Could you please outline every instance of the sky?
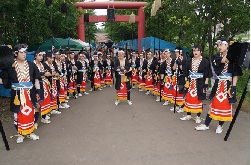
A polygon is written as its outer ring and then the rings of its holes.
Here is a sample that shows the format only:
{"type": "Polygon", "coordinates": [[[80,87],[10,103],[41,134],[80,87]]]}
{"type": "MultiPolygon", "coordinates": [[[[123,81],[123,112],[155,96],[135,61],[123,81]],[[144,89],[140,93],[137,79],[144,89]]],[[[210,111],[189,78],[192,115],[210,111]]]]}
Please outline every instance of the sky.
{"type": "MultiPolygon", "coordinates": [[[[96,14],[97,15],[106,15],[107,13],[107,9],[96,9],[94,10],[96,14]]],[[[96,23],[97,28],[102,28],[102,22],[98,22],[100,23],[96,23]]],[[[110,0],[108,0],[96,0],[96,2],[106,2],[110,0]]]]}

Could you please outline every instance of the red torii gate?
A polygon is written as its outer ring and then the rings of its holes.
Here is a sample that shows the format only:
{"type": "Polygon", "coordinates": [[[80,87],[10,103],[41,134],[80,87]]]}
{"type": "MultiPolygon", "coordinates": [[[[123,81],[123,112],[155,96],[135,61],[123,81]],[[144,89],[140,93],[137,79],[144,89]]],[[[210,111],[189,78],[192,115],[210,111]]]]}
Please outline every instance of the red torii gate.
{"type": "MultiPolygon", "coordinates": [[[[120,9],[138,9],[138,15],[135,16],[135,22],[138,22],[138,52],[142,51],[141,50],[141,39],[145,37],[145,14],[143,10],[143,7],[148,3],[146,2],[128,2],[116,1],[114,2],[78,2],[77,1],[76,6],[79,10],[88,9],[105,9],[109,8],[120,9]]],[[[78,36],[80,40],[85,41],[84,19],[84,15],[82,14],[79,18],[78,32],[78,36]]],[[[89,18],[89,22],[107,22],[107,16],[91,16],[90,14],[89,18]]],[[[130,16],[131,15],[117,15],[119,16],[115,16],[115,21],[113,22],[129,22],[130,16]]]]}

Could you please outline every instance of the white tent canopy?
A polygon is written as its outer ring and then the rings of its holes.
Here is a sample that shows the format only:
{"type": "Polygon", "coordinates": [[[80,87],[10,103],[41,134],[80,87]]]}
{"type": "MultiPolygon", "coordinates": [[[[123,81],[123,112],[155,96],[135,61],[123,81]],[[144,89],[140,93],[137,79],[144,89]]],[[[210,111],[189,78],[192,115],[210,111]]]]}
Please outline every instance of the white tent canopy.
{"type": "Polygon", "coordinates": [[[86,47],[87,50],[90,50],[90,47],[92,47],[91,43],[89,46],[89,43],[83,41],[79,39],[75,39],[71,38],[70,40],[80,43],[82,45],[84,46],[82,47],[86,47]]]}

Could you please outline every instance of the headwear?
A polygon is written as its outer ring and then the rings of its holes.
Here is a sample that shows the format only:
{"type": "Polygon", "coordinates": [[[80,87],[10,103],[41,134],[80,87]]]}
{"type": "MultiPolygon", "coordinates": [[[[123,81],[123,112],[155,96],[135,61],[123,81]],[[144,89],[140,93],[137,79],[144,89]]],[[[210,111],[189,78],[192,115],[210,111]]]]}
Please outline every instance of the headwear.
{"type": "Polygon", "coordinates": [[[14,51],[17,52],[25,52],[27,50],[28,46],[29,45],[23,44],[18,44],[14,46],[14,51]]]}
{"type": "Polygon", "coordinates": [[[176,47],[174,51],[177,52],[182,52],[182,48],[180,47],[176,47]]]}
{"type": "Polygon", "coordinates": [[[57,55],[61,55],[60,54],[59,50],[55,50],[57,49],[53,50],[53,54],[57,55]]]}
{"type": "Polygon", "coordinates": [[[108,54],[106,55],[110,57],[112,55],[108,54]]]}
{"type": "Polygon", "coordinates": [[[126,53],[122,50],[119,50],[118,53],[126,53]]]}
{"type": "Polygon", "coordinates": [[[47,52],[46,54],[46,58],[52,58],[52,53],[51,52],[47,52]]]}
{"type": "Polygon", "coordinates": [[[98,51],[100,52],[96,52],[98,53],[96,54],[100,56],[103,55],[102,52],[98,51]]]}
{"type": "Polygon", "coordinates": [[[140,52],[139,56],[143,56],[142,52],[141,54],[140,52]]]}
{"type": "Polygon", "coordinates": [[[164,52],[170,53],[171,52],[170,49],[165,49],[164,52]]]}
{"type": "Polygon", "coordinates": [[[147,54],[148,55],[152,55],[152,52],[149,51],[147,54]]]}
{"type": "Polygon", "coordinates": [[[47,54],[39,49],[37,51],[36,49],[34,56],[41,54],[42,55],[44,55],[47,54]]]}
{"type": "Polygon", "coordinates": [[[93,53],[93,57],[96,56],[97,58],[98,55],[96,51],[93,53]]]}
{"type": "Polygon", "coordinates": [[[225,38],[219,38],[216,42],[216,44],[221,43],[228,45],[229,43],[227,39],[225,38]]]}
{"type": "Polygon", "coordinates": [[[75,55],[75,53],[74,52],[70,52],[70,55],[75,55]]]}
{"type": "Polygon", "coordinates": [[[82,53],[78,55],[80,56],[79,57],[85,56],[86,55],[82,53]]]}

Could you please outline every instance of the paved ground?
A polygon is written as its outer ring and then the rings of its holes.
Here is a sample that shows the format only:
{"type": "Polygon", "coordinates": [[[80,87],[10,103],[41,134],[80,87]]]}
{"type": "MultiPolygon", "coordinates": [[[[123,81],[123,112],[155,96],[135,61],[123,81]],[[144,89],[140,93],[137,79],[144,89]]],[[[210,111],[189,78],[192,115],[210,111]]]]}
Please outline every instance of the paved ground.
{"type": "MultiPolygon", "coordinates": [[[[86,165],[184,165],[202,164],[209,165],[244,165],[250,163],[250,121],[249,114],[241,112],[236,123],[227,142],[223,141],[229,123],[225,125],[223,134],[215,134],[215,129],[218,123],[213,121],[210,126],[210,130],[202,132],[195,131],[194,128],[197,124],[193,121],[180,121],[179,119],[183,114],[175,114],[168,110],[170,106],[163,107],[161,103],[155,101],[155,96],[146,96],[145,94],[134,89],[131,95],[133,102],[132,106],[127,105],[124,101],[118,106],[114,105],[115,92],[114,88],[106,88],[102,91],[96,91],[75,100],[70,100],[71,109],[63,109],[61,115],[52,116],[52,123],[48,125],[40,124],[36,134],[40,135],[40,140],[34,141],[27,139],[21,144],[16,144],[15,140],[8,137],[16,132],[11,122],[4,126],[11,147],[11,151],[5,151],[3,143],[0,138],[0,165],[17,165],[21,164],[52,165],[52,164],[69,165],[75,164],[86,165]]],[[[205,117],[205,111],[202,116],[205,117]]]]}

